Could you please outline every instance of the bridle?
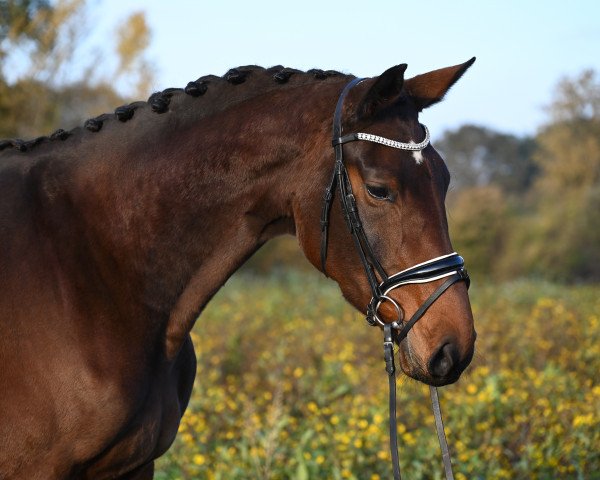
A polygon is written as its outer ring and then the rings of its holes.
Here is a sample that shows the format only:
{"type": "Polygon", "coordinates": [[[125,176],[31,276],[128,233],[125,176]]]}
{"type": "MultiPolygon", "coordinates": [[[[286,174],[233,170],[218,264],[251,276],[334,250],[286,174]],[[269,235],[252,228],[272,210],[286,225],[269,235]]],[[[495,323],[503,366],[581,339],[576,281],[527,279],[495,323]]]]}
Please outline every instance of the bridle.
{"type": "MultiPolygon", "coordinates": [[[[366,319],[369,325],[383,327],[384,337],[384,358],[389,379],[390,441],[394,479],[400,480],[400,471],[398,457],[396,415],[396,386],[393,347],[394,342],[398,344],[405,339],[410,330],[429,308],[450,286],[460,281],[466,282],[468,288],[470,280],[464,265],[464,259],[455,252],[434,258],[389,276],[374,253],[363,227],[347,170],[343,160],[343,144],[355,141],[369,141],[393,148],[412,151],[421,151],[429,145],[429,133],[426,127],[422,125],[425,135],[424,141],[417,143],[405,143],[366,133],[353,133],[342,136],[342,113],[344,100],[350,90],[364,79],[355,78],[345,86],[338,100],[334,115],[332,144],[335,151],[335,165],[333,175],[325,192],[321,218],[321,262],[322,270],[326,275],[326,266],[330,209],[336,187],[339,191],[342,211],[366,274],[372,293],[372,297],[367,307],[366,319]],[[442,278],[446,279],[416,311],[407,322],[403,322],[402,310],[396,301],[388,294],[393,290],[409,284],[433,282],[442,278]],[[390,302],[397,312],[397,320],[387,323],[382,320],[378,313],[381,306],[386,301],[390,302]]],[[[453,479],[450,456],[445,436],[436,387],[429,387],[439,440],[447,479],[453,479]]]]}

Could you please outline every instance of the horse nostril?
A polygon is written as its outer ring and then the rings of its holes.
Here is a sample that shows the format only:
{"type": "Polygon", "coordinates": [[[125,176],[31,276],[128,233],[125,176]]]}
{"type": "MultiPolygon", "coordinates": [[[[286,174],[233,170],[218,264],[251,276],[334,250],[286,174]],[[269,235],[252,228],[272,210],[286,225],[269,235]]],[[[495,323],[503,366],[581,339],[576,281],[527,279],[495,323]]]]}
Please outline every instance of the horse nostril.
{"type": "Polygon", "coordinates": [[[458,363],[458,351],[456,346],[452,343],[443,344],[432,357],[429,363],[428,368],[430,374],[435,377],[444,377],[449,374],[456,363],[458,363]]]}

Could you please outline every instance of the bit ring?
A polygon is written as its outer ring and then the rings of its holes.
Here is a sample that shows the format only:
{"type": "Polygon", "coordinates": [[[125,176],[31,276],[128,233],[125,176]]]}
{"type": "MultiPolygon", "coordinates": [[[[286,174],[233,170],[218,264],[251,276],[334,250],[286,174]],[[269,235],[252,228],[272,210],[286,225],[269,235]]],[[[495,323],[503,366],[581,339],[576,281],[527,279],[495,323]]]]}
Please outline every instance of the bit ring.
{"type": "Polygon", "coordinates": [[[392,322],[392,328],[396,329],[400,329],[401,327],[403,317],[403,313],[400,307],[396,301],[392,298],[386,295],[381,295],[375,307],[373,314],[373,318],[378,322],[380,326],[384,326],[386,324],[378,317],[378,310],[385,300],[390,301],[396,310],[398,317],[397,321],[392,322]]]}

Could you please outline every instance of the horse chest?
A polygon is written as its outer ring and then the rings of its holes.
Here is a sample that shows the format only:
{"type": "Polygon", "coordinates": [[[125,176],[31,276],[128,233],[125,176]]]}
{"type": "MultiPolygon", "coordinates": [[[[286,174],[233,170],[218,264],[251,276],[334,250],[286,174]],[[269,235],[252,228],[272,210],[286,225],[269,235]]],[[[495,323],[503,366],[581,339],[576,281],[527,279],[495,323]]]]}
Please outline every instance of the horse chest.
{"type": "Polygon", "coordinates": [[[140,403],[134,416],[123,429],[117,441],[96,461],[86,471],[86,478],[118,478],[146,465],[166,451],[175,438],[181,418],[189,401],[196,372],[196,358],[191,338],[188,336],[175,360],[164,369],[155,373],[153,385],[144,401],[140,403]]]}
{"type": "Polygon", "coordinates": [[[24,383],[9,382],[13,385],[12,393],[23,397],[17,402],[11,400],[9,408],[2,409],[4,413],[0,426],[0,432],[5,432],[0,440],[0,477],[7,480],[20,478],[59,479],[76,478],[111,479],[124,477],[164,453],[175,438],[180,420],[188,402],[195,373],[195,356],[189,338],[174,361],[159,363],[158,368],[146,370],[144,375],[134,374],[107,376],[71,362],[72,368],[45,363],[45,370],[60,368],[62,382],[56,382],[56,375],[48,375],[55,380],[50,384],[40,377],[24,383]],[[126,384],[134,376],[136,380],[126,384]]]}

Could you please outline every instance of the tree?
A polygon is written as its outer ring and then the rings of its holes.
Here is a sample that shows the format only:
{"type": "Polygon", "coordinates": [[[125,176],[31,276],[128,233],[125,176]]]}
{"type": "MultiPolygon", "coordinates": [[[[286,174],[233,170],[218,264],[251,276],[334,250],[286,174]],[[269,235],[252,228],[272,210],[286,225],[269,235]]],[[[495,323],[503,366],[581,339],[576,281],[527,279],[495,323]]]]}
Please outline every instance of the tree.
{"type": "Polygon", "coordinates": [[[477,275],[496,276],[496,262],[503,249],[508,231],[506,227],[509,219],[506,196],[498,186],[492,185],[464,188],[451,204],[448,211],[449,226],[454,248],[467,258],[467,265],[470,272],[477,275]]]}
{"type": "Polygon", "coordinates": [[[558,86],[556,96],[549,109],[551,120],[539,133],[537,139],[539,149],[534,158],[540,169],[540,176],[535,186],[536,204],[535,216],[531,219],[533,244],[528,248],[527,264],[531,270],[557,279],[584,280],[600,280],[600,83],[594,71],[588,70],[573,79],[563,79],[558,86]]]}
{"type": "Polygon", "coordinates": [[[6,45],[10,42],[21,41],[25,39],[32,41],[36,41],[42,37],[46,25],[44,21],[52,10],[48,0],[0,0],[0,59],[3,59],[6,54],[6,45]]]}
{"type": "Polygon", "coordinates": [[[436,143],[436,147],[445,159],[452,176],[452,184],[454,188],[479,187],[489,185],[497,186],[507,193],[523,193],[529,188],[538,169],[532,159],[532,154],[535,148],[535,143],[533,139],[528,137],[520,138],[513,135],[500,133],[483,127],[472,125],[465,125],[456,130],[445,132],[441,140],[436,143]]]}
{"type": "Polygon", "coordinates": [[[498,276],[498,261],[505,253],[505,247],[511,235],[511,224],[522,209],[522,198],[528,190],[538,170],[532,159],[535,144],[534,140],[501,133],[479,126],[465,125],[456,130],[446,132],[436,146],[445,159],[452,176],[451,187],[448,197],[449,222],[454,246],[468,259],[468,270],[476,275],[498,276]]]}
{"type": "Polygon", "coordinates": [[[133,84],[135,91],[146,93],[149,91],[153,78],[148,60],[144,57],[144,52],[147,48],[150,42],[151,35],[143,12],[134,12],[118,29],[118,42],[116,48],[119,58],[119,66],[117,70],[120,77],[130,76],[129,82],[133,84]]]}
{"type": "Polygon", "coordinates": [[[104,44],[99,48],[90,44],[86,16],[88,8],[85,0],[61,0],[51,3],[39,0],[5,0],[0,3],[2,15],[0,45],[0,138],[13,136],[27,138],[60,128],[72,128],[88,118],[113,109],[120,104],[149,94],[152,81],[152,71],[146,52],[151,36],[143,12],[135,12],[119,26],[114,47],[118,60],[116,68],[110,68],[104,59],[110,57],[104,44]]]}

